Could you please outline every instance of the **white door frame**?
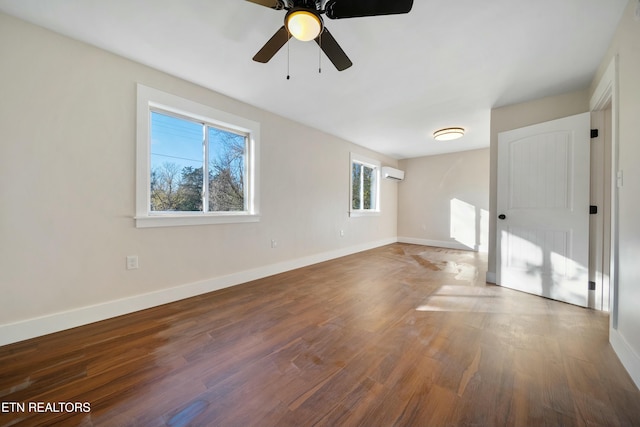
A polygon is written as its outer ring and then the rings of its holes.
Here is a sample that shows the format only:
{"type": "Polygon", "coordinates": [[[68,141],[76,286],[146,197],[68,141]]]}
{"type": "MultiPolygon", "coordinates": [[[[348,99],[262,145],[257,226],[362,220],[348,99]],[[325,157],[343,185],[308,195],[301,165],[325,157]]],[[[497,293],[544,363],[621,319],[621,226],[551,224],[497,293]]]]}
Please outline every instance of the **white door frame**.
{"type": "Polygon", "coordinates": [[[618,171],[619,158],[618,129],[618,57],[614,56],[599,82],[590,100],[590,112],[604,111],[610,103],[611,109],[611,180],[610,203],[611,211],[610,220],[611,238],[610,243],[611,247],[609,261],[610,281],[609,303],[610,311],[610,329],[617,330],[618,314],[617,292],[618,280],[618,188],[622,183],[622,177],[618,171]]]}
{"type": "Polygon", "coordinates": [[[589,215],[589,280],[596,285],[589,292],[589,308],[610,312],[610,302],[609,295],[611,287],[609,283],[610,274],[609,269],[610,265],[610,219],[611,183],[610,179],[611,169],[611,106],[605,109],[591,112],[591,129],[598,129],[598,135],[591,138],[590,181],[590,204],[597,207],[596,215],[589,215]]]}

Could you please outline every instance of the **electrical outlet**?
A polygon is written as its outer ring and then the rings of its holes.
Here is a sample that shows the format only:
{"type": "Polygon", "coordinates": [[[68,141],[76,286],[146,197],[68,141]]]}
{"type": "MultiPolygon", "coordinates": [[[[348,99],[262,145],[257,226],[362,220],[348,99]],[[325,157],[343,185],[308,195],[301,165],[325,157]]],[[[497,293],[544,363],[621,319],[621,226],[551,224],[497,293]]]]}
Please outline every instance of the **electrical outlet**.
{"type": "Polygon", "coordinates": [[[131,256],[127,256],[126,259],[126,266],[127,270],[138,269],[139,265],[138,264],[138,257],[137,255],[133,255],[131,256]]]}
{"type": "Polygon", "coordinates": [[[340,230],[340,237],[344,237],[345,233],[344,230],[340,230]]]}
{"type": "Polygon", "coordinates": [[[276,239],[272,239],[271,242],[271,248],[276,248],[278,244],[277,240],[276,239]]]}

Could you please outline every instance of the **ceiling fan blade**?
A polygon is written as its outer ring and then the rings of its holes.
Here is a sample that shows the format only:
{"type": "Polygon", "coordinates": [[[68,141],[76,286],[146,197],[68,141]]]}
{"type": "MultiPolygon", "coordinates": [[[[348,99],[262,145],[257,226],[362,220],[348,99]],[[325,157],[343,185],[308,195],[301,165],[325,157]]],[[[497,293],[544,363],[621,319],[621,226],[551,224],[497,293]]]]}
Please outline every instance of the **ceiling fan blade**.
{"type": "Polygon", "coordinates": [[[352,62],[350,60],[326,27],[325,27],[322,33],[315,40],[322,50],[338,70],[338,71],[342,71],[352,66],[352,62]]]}
{"type": "Polygon", "coordinates": [[[267,63],[287,42],[291,37],[285,26],[282,26],[267,42],[256,54],[253,58],[254,61],[263,63],[267,63]]]}
{"type": "Polygon", "coordinates": [[[259,5],[260,5],[268,7],[273,9],[280,10],[284,8],[284,5],[282,0],[245,0],[259,5]]]}
{"type": "Polygon", "coordinates": [[[329,0],[325,6],[326,16],[331,19],[336,19],[360,17],[401,14],[408,13],[411,9],[413,4],[413,0],[329,0]]]}

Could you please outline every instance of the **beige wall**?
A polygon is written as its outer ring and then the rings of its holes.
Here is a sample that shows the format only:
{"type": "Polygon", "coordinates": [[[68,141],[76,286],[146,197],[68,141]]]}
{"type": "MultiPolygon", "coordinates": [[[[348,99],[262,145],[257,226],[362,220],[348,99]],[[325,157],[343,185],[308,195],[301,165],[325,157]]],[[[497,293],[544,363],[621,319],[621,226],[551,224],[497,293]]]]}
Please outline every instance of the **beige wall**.
{"type": "Polygon", "coordinates": [[[404,181],[399,183],[398,232],[398,239],[405,242],[445,247],[486,251],[488,246],[489,174],[489,149],[476,150],[401,160],[400,166],[406,173],[404,181]]]}
{"type": "Polygon", "coordinates": [[[601,63],[599,70],[591,89],[592,94],[615,55],[617,56],[618,70],[617,126],[618,168],[623,174],[623,186],[618,189],[618,270],[616,296],[617,327],[611,327],[610,339],[618,355],[638,386],[640,385],[640,262],[640,170],[638,163],[640,152],[640,20],[635,19],[634,12],[638,2],[630,1],[625,11],[608,52],[601,63]]]}
{"type": "Polygon", "coordinates": [[[114,55],[0,14],[0,201],[0,344],[141,308],[395,241],[397,234],[397,183],[382,181],[382,215],[374,217],[348,218],[350,150],[382,161],[383,165],[397,166],[397,161],[350,143],[114,55]],[[141,229],[135,229],[133,217],[135,213],[136,82],[261,123],[261,219],[259,223],[141,229]],[[125,256],[139,255],[139,270],[125,270],[125,256]],[[271,238],[278,241],[277,249],[270,248],[271,238]]]}
{"type": "Polygon", "coordinates": [[[489,231],[489,248],[487,280],[495,283],[496,261],[496,238],[495,234],[497,215],[496,209],[497,203],[497,167],[498,133],[564,117],[589,111],[589,94],[587,89],[557,96],[549,97],[494,109],[491,112],[490,137],[490,208],[489,231]]]}

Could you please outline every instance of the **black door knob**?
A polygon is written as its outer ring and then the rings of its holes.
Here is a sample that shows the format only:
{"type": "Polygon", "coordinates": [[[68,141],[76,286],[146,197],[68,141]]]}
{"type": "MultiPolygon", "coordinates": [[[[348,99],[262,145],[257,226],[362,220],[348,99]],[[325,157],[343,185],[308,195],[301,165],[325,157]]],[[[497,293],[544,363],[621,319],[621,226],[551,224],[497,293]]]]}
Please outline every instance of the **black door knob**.
{"type": "Polygon", "coordinates": [[[506,215],[502,214],[501,214],[497,217],[501,220],[502,220],[506,219],[506,215]]]}

